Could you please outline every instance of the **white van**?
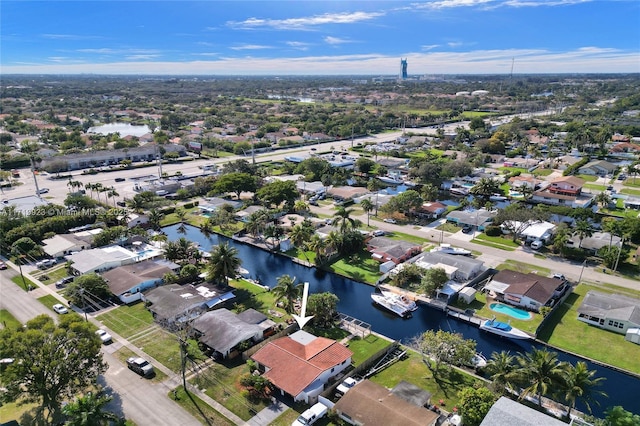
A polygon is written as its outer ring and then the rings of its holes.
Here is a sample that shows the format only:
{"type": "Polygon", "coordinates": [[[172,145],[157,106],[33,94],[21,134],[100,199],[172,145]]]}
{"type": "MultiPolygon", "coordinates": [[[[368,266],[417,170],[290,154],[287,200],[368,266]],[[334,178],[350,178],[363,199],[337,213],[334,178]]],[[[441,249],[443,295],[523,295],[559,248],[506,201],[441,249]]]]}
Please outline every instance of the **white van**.
{"type": "Polygon", "coordinates": [[[530,248],[534,250],[538,250],[544,246],[544,244],[542,240],[538,240],[538,239],[531,242],[530,248]]]}
{"type": "Polygon", "coordinates": [[[168,194],[168,191],[164,190],[159,190],[155,191],[155,193],[157,196],[164,196],[168,194]]]}
{"type": "Polygon", "coordinates": [[[292,424],[292,426],[306,426],[314,424],[317,420],[323,417],[328,411],[328,407],[321,403],[317,403],[310,408],[303,412],[292,424]]]}

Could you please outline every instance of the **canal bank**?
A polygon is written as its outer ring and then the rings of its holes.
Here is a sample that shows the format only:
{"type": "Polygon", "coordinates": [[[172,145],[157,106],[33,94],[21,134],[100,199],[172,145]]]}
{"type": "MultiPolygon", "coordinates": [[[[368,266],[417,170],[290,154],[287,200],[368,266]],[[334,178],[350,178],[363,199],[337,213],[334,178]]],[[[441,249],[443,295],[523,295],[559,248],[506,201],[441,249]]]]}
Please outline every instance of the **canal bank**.
{"type": "MultiPolygon", "coordinates": [[[[208,251],[214,246],[222,242],[228,242],[237,249],[244,268],[249,271],[250,277],[271,288],[275,286],[278,277],[285,274],[296,277],[299,282],[309,281],[311,292],[330,292],[336,294],[339,299],[337,310],[372,325],[373,331],[398,341],[407,343],[415,336],[427,330],[441,330],[458,332],[468,339],[477,341],[477,350],[489,357],[493,352],[508,351],[513,354],[517,352],[529,352],[533,348],[547,347],[537,342],[508,340],[479,330],[476,325],[469,324],[448,316],[445,312],[423,306],[414,312],[412,319],[403,319],[380,310],[372,305],[370,297],[372,287],[337,275],[291,262],[290,258],[270,252],[217,235],[205,236],[198,228],[186,225],[183,233],[178,232],[179,224],[163,228],[170,241],[183,237],[199,244],[203,250],[208,251]]],[[[637,405],[636,395],[640,394],[640,379],[613,369],[587,361],[589,368],[596,371],[596,376],[606,378],[600,389],[606,392],[610,397],[600,401],[600,405],[592,407],[595,415],[602,417],[607,407],[621,405],[627,410],[640,413],[640,409],[637,405]]],[[[574,363],[584,359],[559,350],[558,354],[559,360],[574,363]]],[[[579,406],[580,411],[584,411],[585,407],[579,406]]]]}

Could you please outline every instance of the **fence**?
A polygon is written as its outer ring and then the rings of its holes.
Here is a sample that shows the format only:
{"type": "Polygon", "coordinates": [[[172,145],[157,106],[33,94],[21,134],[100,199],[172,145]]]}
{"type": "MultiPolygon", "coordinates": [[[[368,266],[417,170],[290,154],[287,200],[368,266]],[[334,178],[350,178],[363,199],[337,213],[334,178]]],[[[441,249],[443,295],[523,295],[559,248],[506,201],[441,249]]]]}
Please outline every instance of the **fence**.
{"type": "Polygon", "coordinates": [[[266,339],[252,347],[242,353],[243,360],[247,360],[260,349],[265,346],[269,342],[282,337],[287,336],[296,331],[297,331],[298,327],[297,323],[293,323],[288,326],[284,329],[266,339]]]}

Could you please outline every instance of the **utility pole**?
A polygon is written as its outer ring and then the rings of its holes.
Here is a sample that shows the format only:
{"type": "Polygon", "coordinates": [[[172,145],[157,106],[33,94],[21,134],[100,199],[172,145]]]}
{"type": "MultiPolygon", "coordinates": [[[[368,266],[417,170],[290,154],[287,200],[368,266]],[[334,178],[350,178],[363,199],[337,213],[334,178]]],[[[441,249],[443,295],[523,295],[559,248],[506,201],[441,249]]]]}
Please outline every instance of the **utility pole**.
{"type": "Polygon", "coordinates": [[[86,323],[88,321],[86,309],[86,302],[84,293],[85,289],[84,288],[80,288],[79,290],[82,300],[83,310],[86,323]]]}
{"type": "Polygon", "coordinates": [[[614,268],[614,272],[617,271],[618,264],[620,259],[624,241],[624,238],[622,238],[620,242],[620,246],[618,249],[618,253],[614,268]]]}
{"type": "Polygon", "coordinates": [[[583,262],[580,274],[578,281],[578,285],[581,282],[583,274],[586,264],[587,260],[585,259],[583,262]]]}

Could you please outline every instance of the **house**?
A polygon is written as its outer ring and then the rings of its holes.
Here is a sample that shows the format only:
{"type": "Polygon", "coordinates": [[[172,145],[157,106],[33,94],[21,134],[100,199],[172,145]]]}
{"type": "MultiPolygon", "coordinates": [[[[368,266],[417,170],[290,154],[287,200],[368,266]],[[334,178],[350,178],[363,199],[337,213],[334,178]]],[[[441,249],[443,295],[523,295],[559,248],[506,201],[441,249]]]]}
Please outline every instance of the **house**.
{"type": "Polygon", "coordinates": [[[580,194],[583,186],[585,182],[583,179],[573,176],[564,176],[552,180],[550,184],[546,189],[549,192],[556,194],[570,196],[574,197],[580,194]]]}
{"type": "Polygon", "coordinates": [[[362,380],[341,397],[335,405],[334,409],[340,418],[349,424],[361,426],[375,425],[396,426],[434,426],[440,415],[424,407],[411,403],[384,387],[368,380],[362,380]]]}
{"type": "Polygon", "coordinates": [[[588,324],[621,334],[625,334],[627,330],[640,327],[640,300],[619,294],[608,294],[593,290],[589,290],[586,294],[582,303],[578,309],[578,320],[588,324]]]}
{"type": "Polygon", "coordinates": [[[593,196],[581,196],[583,186],[585,181],[583,179],[573,176],[567,176],[553,179],[549,185],[533,193],[531,199],[532,202],[554,205],[564,205],[572,207],[588,207],[592,201],[593,196]]]}
{"type": "Polygon", "coordinates": [[[389,261],[399,264],[414,256],[422,250],[421,245],[404,241],[399,241],[386,237],[374,237],[366,242],[367,250],[371,252],[374,259],[383,263],[389,261]]]}
{"type": "Polygon", "coordinates": [[[256,343],[262,340],[267,335],[272,332],[275,324],[263,314],[253,309],[246,310],[239,314],[232,312],[225,308],[220,308],[203,314],[194,320],[191,324],[199,342],[215,355],[221,358],[233,358],[240,354],[239,346],[244,342],[256,343]]]}
{"type": "Polygon", "coordinates": [[[52,258],[62,257],[73,252],[79,251],[90,248],[91,246],[89,239],[84,239],[72,234],[60,234],[44,240],[42,242],[44,246],[43,251],[52,258]]]}
{"type": "Polygon", "coordinates": [[[548,242],[550,241],[556,227],[553,223],[542,221],[536,221],[530,220],[527,222],[507,221],[500,225],[504,232],[508,233],[512,229],[519,230],[518,238],[521,238],[528,242],[531,242],[537,240],[548,242]]]}
{"type": "Polygon", "coordinates": [[[435,219],[439,217],[447,211],[447,206],[444,204],[437,201],[432,202],[423,203],[422,207],[416,211],[416,215],[433,219],[435,219]]]}
{"type": "Polygon", "coordinates": [[[105,272],[101,274],[106,281],[110,291],[124,303],[131,303],[142,299],[142,291],[161,285],[165,274],[175,272],[180,266],[170,261],[162,260],[146,260],[141,262],[120,266],[105,272]]]}
{"type": "Polygon", "coordinates": [[[116,267],[134,263],[138,259],[139,254],[117,245],[103,247],[85,250],[64,256],[71,264],[71,268],[76,276],[94,272],[102,272],[116,267]]]}
{"type": "Polygon", "coordinates": [[[491,290],[497,295],[497,299],[509,304],[537,312],[543,306],[548,306],[553,303],[551,299],[560,297],[566,288],[563,282],[559,279],[540,276],[532,273],[523,273],[504,269],[493,276],[491,281],[485,286],[485,290],[491,290]]]}
{"type": "Polygon", "coordinates": [[[236,212],[235,216],[237,220],[247,223],[248,222],[251,215],[259,211],[263,211],[267,212],[267,208],[266,210],[265,207],[256,205],[251,205],[240,211],[236,212]]]}
{"type": "Polygon", "coordinates": [[[446,217],[447,221],[455,223],[460,226],[465,226],[465,225],[477,227],[478,231],[483,231],[493,220],[497,213],[496,211],[489,211],[483,208],[478,210],[456,210],[449,213],[446,217]]]}
{"type": "Polygon", "coordinates": [[[293,397],[294,401],[304,401],[310,404],[310,399],[319,395],[329,381],[337,376],[351,364],[351,358],[353,354],[347,347],[333,340],[323,337],[317,337],[307,332],[300,330],[288,336],[271,341],[261,348],[250,358],[258,364],[258,369],[283,395],[287,394],[293,397]]]}
{"type": "Polygon", "coordinates": [[[162,322],[185,322],[190,320],[196,318],[204,312],[217,306],[220,306],[227,301],[236,297],[231,290],[227,288],[219,288],[207,283],[202,283],[197,285],[189,284],[185,285],[171,284],[158,287],[149,291],[143,295],[142,300],[149,304],[148,308],[151,312],[156,320],[162,322]]]}
{"type": "Polygon", "coordinates": [[[516,425],[521,426],[566,426],[567,423],[515,401],[503,396],[496,401],[490,409],[479,426],[512,426],[516,425]]]}
{"type": "Polygon", "coordinates": [[[580,174],[600,176],[604,176],[613,174],[618,168],[618,166],[607,161],[603,160],[596,160],[588,163],[581,167],[578,171],[580,174]]]}
{"type": "Polygon", "coordinates": [[[578,235],[572,235],[566,243],[567,247],[581,248],[593,254],[597,253],[597,251],[604,247],[619,247],[622,242],[621,238],[608,232],[595,232],[590,236],[586,236],[581,242],[578,235]]]}
{"type": "Polygon", "coordinates": [[[230,205],[234,210],[242,206],[242,202],[235,200],[230,200],[225,198],[217,197],[213,197],[209,198],[206,198],[206,203],[202,203],[198,205],[201,214],[209,214],[219,210],[222,206],[226,205],[230,205]]]}
{"type": "Polygon", "coordinates": [[[450,278],[459,281],[468,281],[484,271],[484,262],[470,257],[454,255],[441,252],[430,252],[428,253],[422,253],[409,261],[425,269],[436,267],[442,267],[450,278]]]}
{"type": "MultiPolygon", "coordinates": [[[[149,223],[149,219],[148,215],[138,214],[132,213],[128,215],[127,223],[127,227],[130,229],[138,226],[142,226],[143,227],[149,223]]],[[[119,220],[125,218],[123,215],[122,217],[118,217],[119,220]]]]}
{"type": "Polygon", "coordinates": [[[541,182],[540,180],[531,175],[521,175],[517,176],[510,177],[508,181],[511,189],[513,190],[517,190],[523,187],[530,188],[528,189],[534,190],[541,182]]]}
{"type": "Polygon", "coordinates": [[[335,200],[344,201],[349,201],[366,194],[370,191],[363,187],[341,186],[343,187],[332,187],[327,190],[327,195],[331,197],[335,200]]]}

